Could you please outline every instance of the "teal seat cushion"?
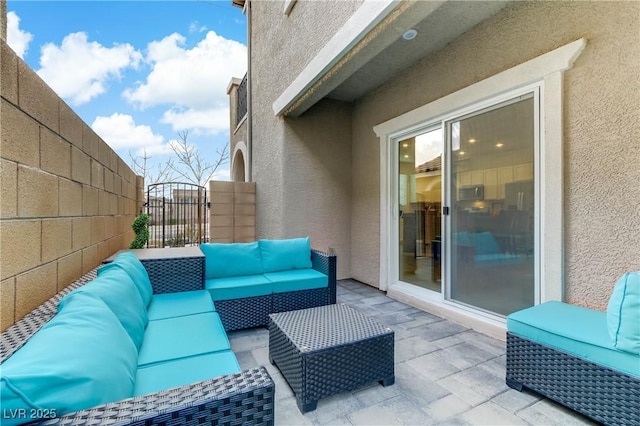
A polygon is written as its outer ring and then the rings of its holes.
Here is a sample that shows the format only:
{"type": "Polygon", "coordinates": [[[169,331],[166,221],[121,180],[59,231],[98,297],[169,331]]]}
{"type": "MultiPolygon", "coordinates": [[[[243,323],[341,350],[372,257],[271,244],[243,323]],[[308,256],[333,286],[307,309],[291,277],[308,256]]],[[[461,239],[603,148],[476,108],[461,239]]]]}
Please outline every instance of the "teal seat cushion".
{"type": "Polygon", "coordinates": [[[251,243],[209,243],[201,244],[200,248],[205,256],[205,274],[207,279],[249,275],[257,275],[263,272],[260,249],[256,241],[251,243]]]}
{"type": "Polygon", "coordinates": [[[210,279],[205,280],[205,289],[210,292],[212,300],[225,300],[268,295],[272,293],[272,283],[263,275],[251,275],[249,276],[243,276],[222,278],[210,279]]]}
{"type": "Polygon", "coordinates": [[[500,248],[492,233],[488,232],[483,232],[479,233],[471,234],[471,236],[476,255],[487,255],[499,253],[501,252],[500,248]]]}
{"type": "Polygon", "coordinates": [[[216,311],[209,292],[205,290],[198,290],[196,291],[156,294],[152,298],[148,308],[148,314],[149,320],[155,320],[216,311]]]}
{"type": "Polygon", "coordinates": [[[627,272],[617,281],[612,294],[608,303],[606,314],[607,318],[608,332],[614,347],[620,350],[626,351],[636,355],[640,354],[640,272],[627,272]]]}
{"type": "Polygon", "coordinates": [[[144,340],[139,352],[138,361],[138,367],[166,361],[230,349],[230,344],[218,314],[213,312],[150,321],[146,330],[144,340]]]}
{"type": "Polygon", "coordinates": [[[100,266],[97,271],[98,276],[111,269],[122,269],[131,277],[139,292],[146,307],[150,303],[153,291],[148,274],[146,270],[138,258],[131,252],[122,252],[117,255],[113,261],[113,262],[100,266]]]}
{"type": "Polygon", "coordinates": [[[507,328],[510,332],[538,343],[546,345],[628,374],[640,377],[640,358],[636,355],[616,349],[611,343],[607,328],[606,313],[577,306],[555,301],[545,303],[510,314],[507,318],[507,328]]]}
{"type": "MultiPolygon", "coordinates": [[[[31,409],[38,409],[61,416],[68,413],[106,403],[118,401],[132,396],[136,371],[137,349],[116,317],[103,301],[92,295],[83,293],[75,293],[64,298],[59,307],[59,312],[20,349],[3,363],[0,387],[3,413],[24,409],[27,416],[32,413],[31,409]]],[[[2,425],[12,425],[38,419],[3,416],[2,425]]]]}
{"type": "Polygon", "coordinates": [[[220,352],[199,355],[183,358],[139,368],[137,372],[134,390],[134,396],[144,395],[172,388],[202,381],[229,374],[238,373],[241,369],[233,352],[229,350],[220,352]]]}
{"type": "Polygon", "coordinates": [[[265,239],[259,240],[259,244],[261,253],[264,272],[271,272],[286,271],[294,269],[307,269],[312,267],[311,260],[311,250],[309,237],[299,238],[277,240],[269,240],[265,239]]]}
{"type": "Polygon", "coordinates": [[[89,293],[94,295],[101,299],[111,310],[119,320],[131,338],[135,345],[139,348],[142,342],[144,336],[145,328],[148,322],[147,309],[132,279],[124,270],[116,268],[112,268],[102,272],[96,279],[79,288],[71,293],[89,293]]]}
{"type": "Polygon", "coordinates": [[[272,282],[272,288],[274,293],[280,293],[285,292],[323,288],[328,286],[328,279],[327,275],[313,269],[299,269],[295,270],[266,273],[264,275],[268,280],[272,282]]]}

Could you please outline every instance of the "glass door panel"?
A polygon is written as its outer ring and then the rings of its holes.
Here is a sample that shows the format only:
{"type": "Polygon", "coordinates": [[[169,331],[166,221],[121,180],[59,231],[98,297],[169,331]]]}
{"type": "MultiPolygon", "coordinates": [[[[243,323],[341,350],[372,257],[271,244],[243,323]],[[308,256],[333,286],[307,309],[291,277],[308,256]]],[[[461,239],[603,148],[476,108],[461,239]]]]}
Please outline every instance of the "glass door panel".
{"type": "Polygon", "coordinates": [[[533,306],[535,298],[534,249],[534,146],[535,142],[534,97],[530,95],[447,122],[450,158],[450,197],[451,215],[450,219],[451,277],[448,298],[460,303],[501,315],[506,315],[517,310],[533,306]]]}
{"type": "Polygon", "coordinates": [[[399,281],[416,285],[434,291],[441,292],[441,223],[443,134],[439,126],[398,142],[398,198],[399,210],[398,231],[399,281]]]}

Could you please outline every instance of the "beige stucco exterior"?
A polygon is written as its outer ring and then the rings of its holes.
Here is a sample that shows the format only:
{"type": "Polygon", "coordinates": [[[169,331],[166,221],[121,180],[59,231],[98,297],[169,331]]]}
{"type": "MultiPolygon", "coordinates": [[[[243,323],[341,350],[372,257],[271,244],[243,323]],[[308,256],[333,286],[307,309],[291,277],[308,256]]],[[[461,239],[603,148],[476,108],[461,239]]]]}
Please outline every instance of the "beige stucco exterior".
{"type": "Polygon", "coordinates": [[[352,103],[323,100],[296,119],[274,116],[272,105],[319,50],[359,6],[361,2],[297,2],[288,18],[283,12],[283,2],[252,2],[250,11],[252,88],[252,167],[258,195],[257,234],[261,237],[283,237],[310,233],[314,245],[334,247],[338,255],[339,277],[350,277],[378,287],[380,276],[380,143],[372,127],[581,38],[585,38],[588,44],[572,68],[564,73],[563,148],[563,205],[553,207],[564,211],[564,270],[565,298],[568,302],[603,310],[616,280],[624,271],[640,269],[640,185],[640,89],[638,79],[640,72],[640,2],[515,2],[437,51],[352,103]]]}
{"type": "Polygon", "coordinates": [[[118,250],[128,247],[134,236],[130,226],[143,205],[143,182],[107,144],[101,139],[2,40],[1,45],[1,95],[0,116],[2,137],[0,151],[1,162],[0,249],[0,307],[1,317],[0,326],[3,330],[118,250]]]}

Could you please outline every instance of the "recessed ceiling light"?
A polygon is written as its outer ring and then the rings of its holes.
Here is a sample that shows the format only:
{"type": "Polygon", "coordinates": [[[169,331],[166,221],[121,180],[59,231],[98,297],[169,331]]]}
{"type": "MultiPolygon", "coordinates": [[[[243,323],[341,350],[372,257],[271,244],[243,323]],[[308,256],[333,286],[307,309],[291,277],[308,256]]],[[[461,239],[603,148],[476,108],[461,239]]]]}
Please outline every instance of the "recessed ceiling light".
{"type": "Polygon", "coordinates": [[[406,154],[405,153],[404,158],[409,158],[409,156],[410,155],[406,154]]]}
{"type": "Polygon", "coordinates": [[[403,146],[405,148],[406,148],[410,145],[407,143],[403,143],[402,147],[403,146]]]}
{"type": "Polygon", "coordinates": [[[472,139],[474,138],[470,139],[467,141],[471,144],[475,143],[476,141],[476,139],[472,139]]]}
{"type": "Polygon", "coordinates": [[[465,155],[465,152],[464,151],[460,151],[459,154],[460,155],[465,155]]]}
{"type": "Polygon", "coordinates": [[[403,39],[407,40],[411,40],[415,38],[417,35],[417,30],[413,29],[408,29],[410,30],[404,31],[406,32],[402,35],[403,39]]]}
{"type": "Polygon", "coordinates": [[[500,148],[504,146],[504,144],[502,143],[498,143],[497,142],[496,147],[500,148]]]}

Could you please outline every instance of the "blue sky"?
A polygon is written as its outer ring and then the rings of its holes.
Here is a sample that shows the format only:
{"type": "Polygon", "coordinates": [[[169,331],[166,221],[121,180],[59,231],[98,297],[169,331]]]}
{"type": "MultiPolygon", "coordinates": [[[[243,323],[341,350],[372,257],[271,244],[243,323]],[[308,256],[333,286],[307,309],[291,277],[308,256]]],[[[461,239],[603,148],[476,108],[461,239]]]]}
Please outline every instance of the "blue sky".
{"type": "MultiPolygon", "coordinates": [[[[7,5],[8,16],[7,35],[8,43],[71,107],[88,124],[129,164],[131,155],[141,155],[145,151],[151,158],[152,174],[157,173],[157,166],[170,158],[169,144],[182,131],[189,131],[189,140],[210,163],[217,159],[216,152],[229,143],[229,115],[226,89],[232,77],[242,77],[246,71],[246,21],[241,9],[231,6],[231,1],[9,1],[7,5]]],[[[213,179],[229,180],[229,163],[219,169],[213,179]]]]}

